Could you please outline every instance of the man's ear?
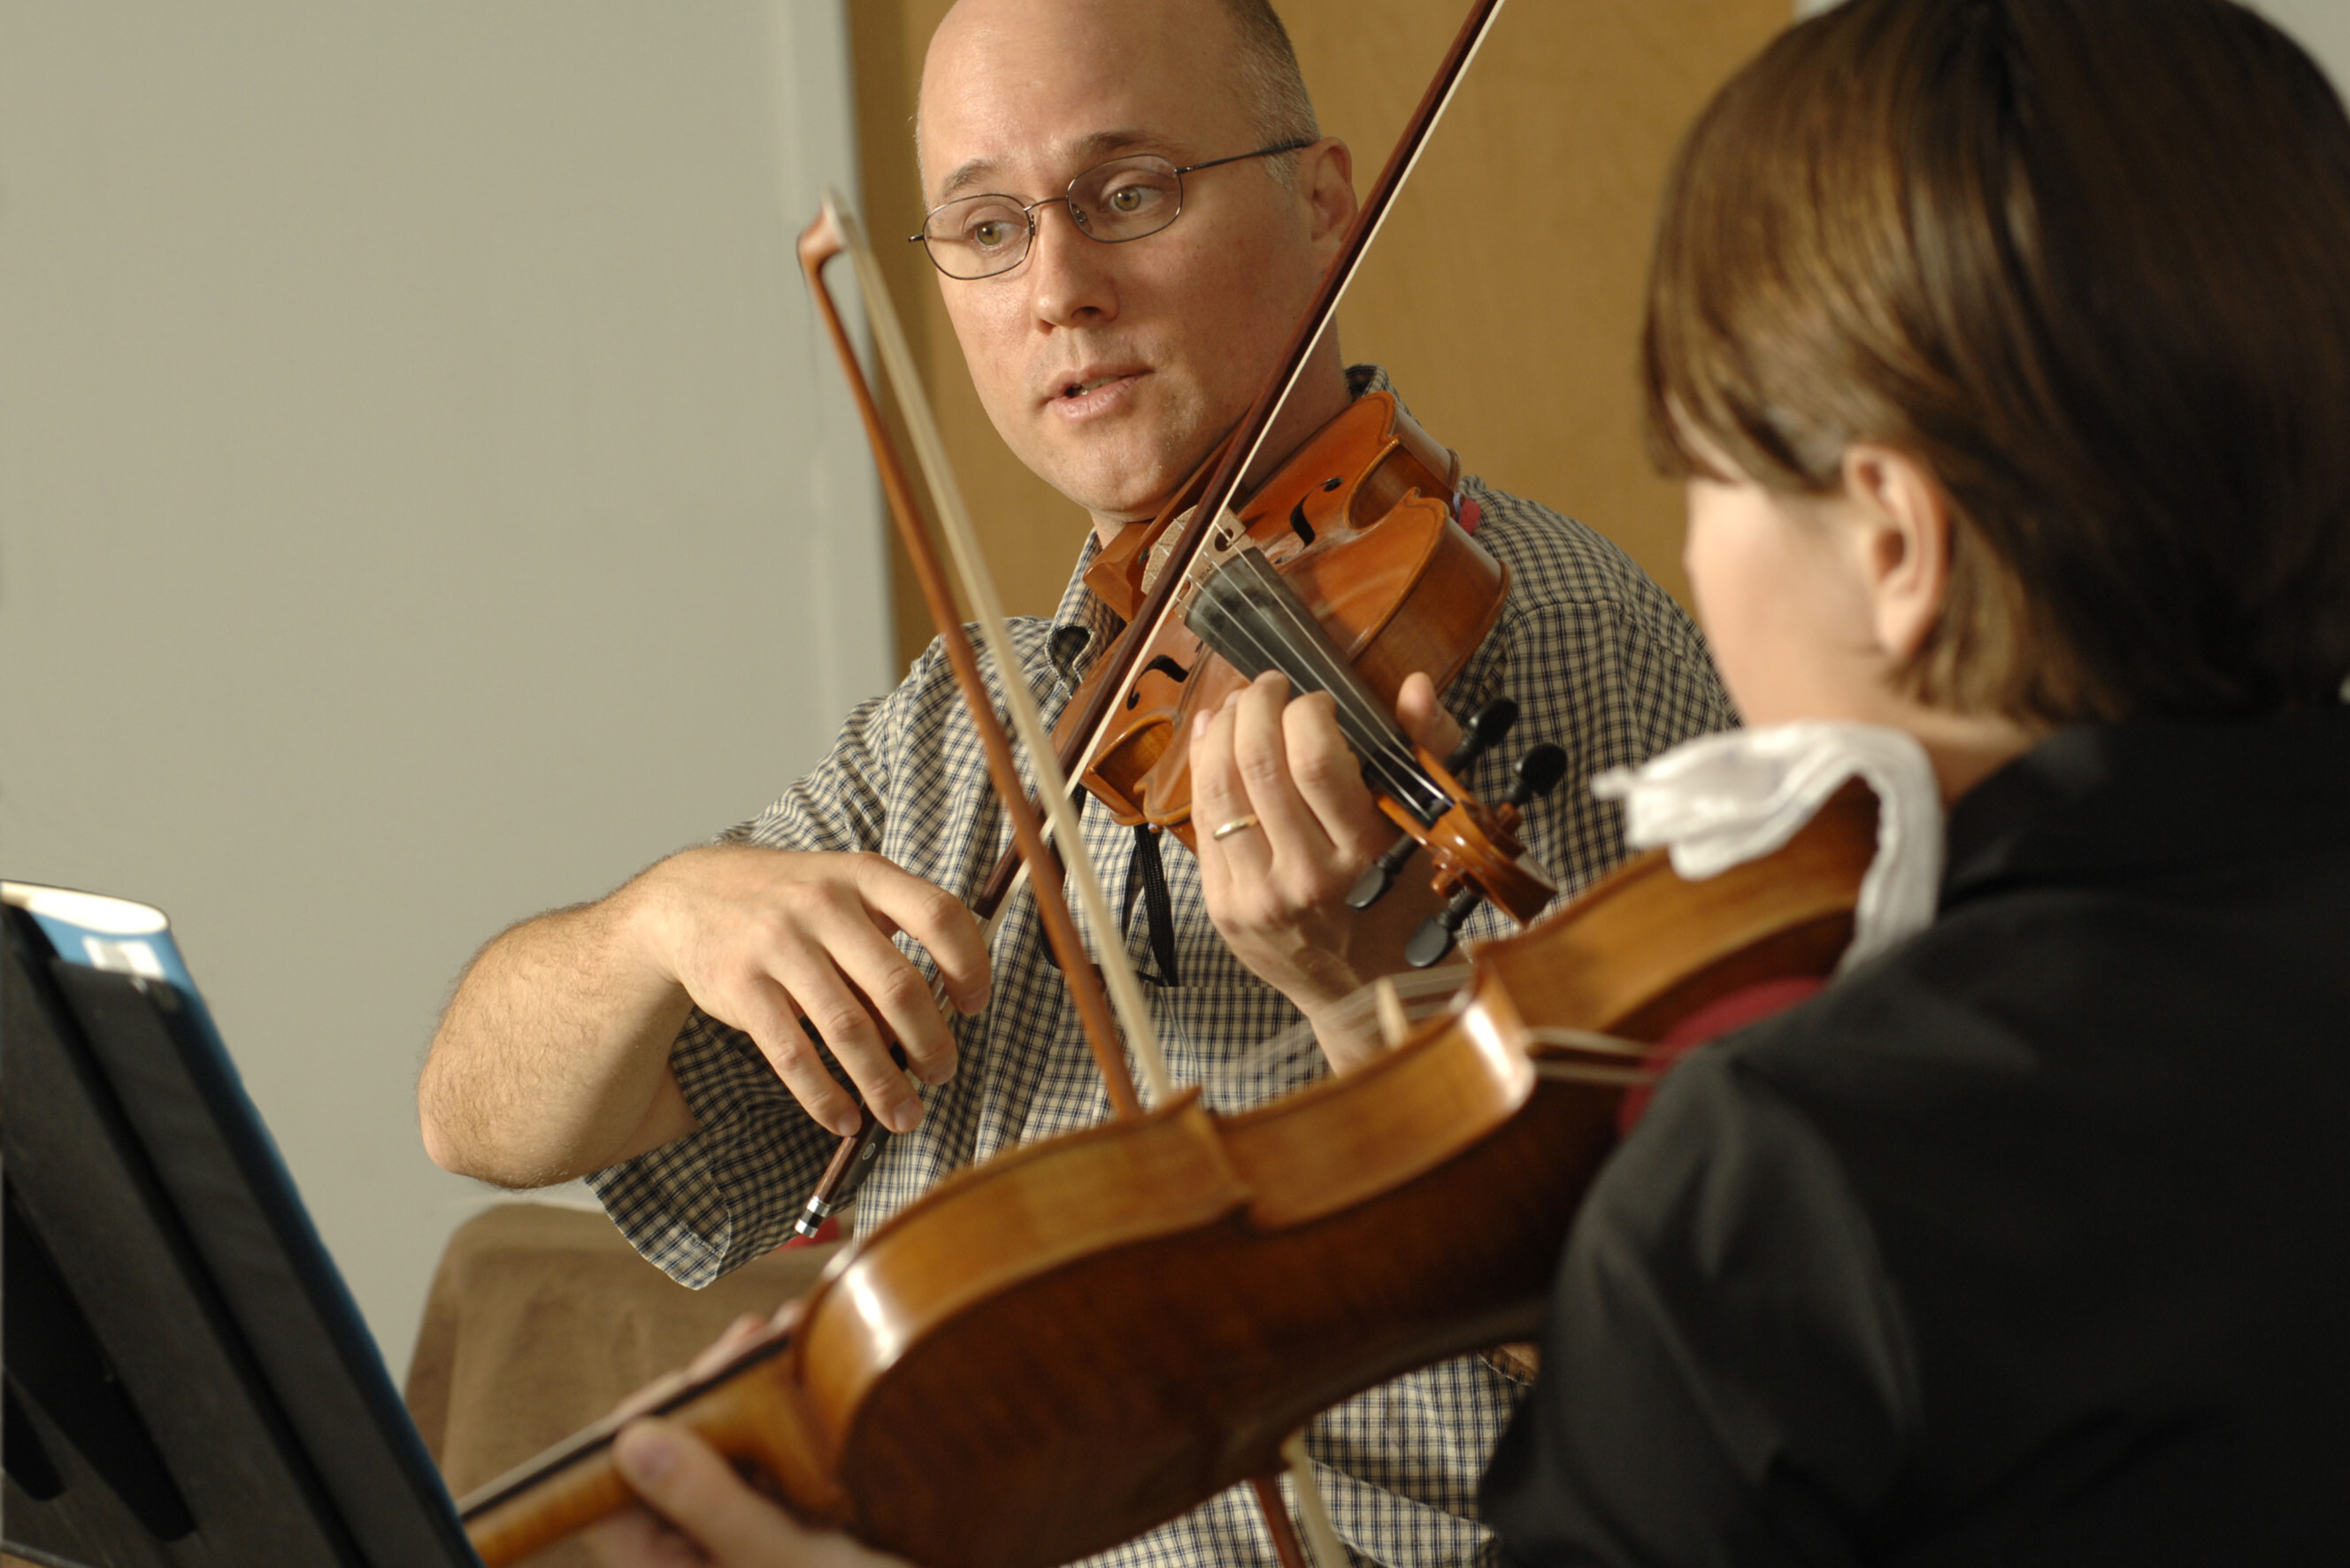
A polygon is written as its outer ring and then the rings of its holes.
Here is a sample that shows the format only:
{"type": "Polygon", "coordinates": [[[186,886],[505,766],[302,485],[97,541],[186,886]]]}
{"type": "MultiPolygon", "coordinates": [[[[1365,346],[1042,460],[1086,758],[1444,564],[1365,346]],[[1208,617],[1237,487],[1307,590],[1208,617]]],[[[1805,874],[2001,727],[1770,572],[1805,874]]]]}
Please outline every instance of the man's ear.
{"type": "Polygon", "coordinates": [[[1353,186],[1351,151],[1345,140],[1325,138],[1297,153],[1296,187],[1306,204],[1310,237],[1316,246],[1333,252],[1343,241],[1359,204],[1353,186]]]}
{"type": "Polygon", "coordinates": [[[1929,470],[1914,457],[1887,447],[1859,442],[1846,451],[1842,467],[1861,582],[1872,603],[1875,634],[1883,652],[1898,661],[1915,655],[1939,618],[1948,591],[1951,530],[1950,502],[1929,470]]]}

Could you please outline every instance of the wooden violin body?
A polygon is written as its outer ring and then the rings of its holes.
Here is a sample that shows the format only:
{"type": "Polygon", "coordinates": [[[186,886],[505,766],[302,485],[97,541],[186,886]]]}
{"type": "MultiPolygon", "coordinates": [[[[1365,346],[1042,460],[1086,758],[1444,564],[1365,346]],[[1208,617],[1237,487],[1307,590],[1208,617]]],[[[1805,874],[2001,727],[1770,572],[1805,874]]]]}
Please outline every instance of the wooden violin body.
{"type": "MultiPolygon", "coordinates": [[[[1507,571],[1460,525],[1459,458],[1434,441],[1387,391],[1360,396],[1285,462],[1235,514],[1249,540],[1299,596],[1328,637],[1389,711],[1406,677],[1425,670],[1441,689],[1456,676],[1495,622],[1507,590],[1507,571]]],[[[1191,843],[1189,741],[1191,714],[1214,711],[1246,678],[1207,648],[1180,618],[1168,617],[1140,648],[1097,661],[1055,730],[1058,735],[1094,721],[1100,735],[1082,782],[1122,824],[1152,823],[1191,843]],[[1128,668],[1139,670],[1113,711],[1102,712],[1107,688],[1128,668]]],[[[1164,570],[1205,475],[1203,470],[1154,524],[1128,530],[1087,569],[1087,584],[1120,616],[1133,618],[1164,570]]]]}
{"type": "MultiPolygon", "coordinates": [[[[1534,1333],[1574,1210],[1616,1139],[1617,1097],[1642,1075],[1641,1042],[1716,997],[1773,977],[1828,974],[1849,939],[1857,888],[1874,852],[1875,800],[1856,784],[1778,853],[1700,884],[1682,881],[1660,854],[1638,858],[1530,930],[1478,949],[1472,980],[1451,1006],[1367,1067],[1233,1117],[1211,1116],[1189,1095],[1153,1113],[1029,1147],[951,1178],[837,1259],[786,1331],[671,1405],[724,1451],[755,1464],[795,1512],[936,1568],[1042,1568],[1115,1545],[1240,1481],[1277,1471],[1279,1443],[1319,1410],[1413,1367],[1534,1333]]],[[[465,1501],[469,1532],[492,1567],[516,1560],[628,1501],[603,1444],[593,1435],[465,1501]]]]}

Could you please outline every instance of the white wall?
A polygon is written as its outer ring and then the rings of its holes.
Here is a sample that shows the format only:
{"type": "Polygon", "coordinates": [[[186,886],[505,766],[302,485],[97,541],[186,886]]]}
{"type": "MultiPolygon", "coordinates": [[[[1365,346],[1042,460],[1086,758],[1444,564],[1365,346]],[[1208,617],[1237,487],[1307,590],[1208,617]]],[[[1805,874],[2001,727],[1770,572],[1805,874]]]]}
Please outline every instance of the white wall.
{"type": "Polygon", "coordinates": [[[512,919],[600,893],[660,855],[750,815],[822,753],[842,711],[892,679],[879,507],[862,441],[806,306],[788,243],[827,180],[855,189],[840,0],[416,0],[367,6],[232,0],[192,5],[0,0],[0,864],[10,877],[112,891],[163,905],[285,1154],[397,1375],[444,1236],[485,1190],[432,1169],[415,1133],[412,1082],[440,1003],[471,950],[512,919]]]}
{"type": "Polygon", "coordinates": [[[2350,0],[2251,0],[2251,5],[2297,38],[2330,73],[2338,88],[2350,91],[2350,0]]]}

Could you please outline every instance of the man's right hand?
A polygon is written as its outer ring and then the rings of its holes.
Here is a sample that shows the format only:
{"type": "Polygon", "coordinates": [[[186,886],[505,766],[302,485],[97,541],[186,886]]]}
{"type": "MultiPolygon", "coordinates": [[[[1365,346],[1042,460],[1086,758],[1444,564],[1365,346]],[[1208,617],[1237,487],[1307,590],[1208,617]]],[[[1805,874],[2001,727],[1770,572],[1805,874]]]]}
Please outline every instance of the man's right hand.
{"type": "Polygon", "coordinates": [[[692,1131],[696,1124],[668,1067],[670,1049],[691,1006],[747,1033],[808,1113],[831,1128],[854,1130],[856,1103],[827,1072],[801,1020],[806,1018],[887,1127],[902,1131],[920,1124],[918,1085],[890,1056],[895,1043],[922,1082],[941,1083],[955,1071],[955,1044],[921,973],[889,939],[902,930],[933,956],[952,1002],[967,1013],[985,1005],[990,980],[983,935],[976,918],[950,894],[873,855],[791,853],[743,845],[690,850],[658,864],[604,900],[527,920],[492,941],[470,967],[441,1023],[419,1086],[427,1152],[445,1168],[512,1188],[545,1185],[585,1174],[692,1131]]]}
{"type": "Polygon", "coordinates": [[[925,1084],[943,1084],[956,1070],[956,1044],[925,978],[889,939],[903,930],[933,957],[954,1006],[976,1013],[987,1000],[989,975],[983,929],[972,913],[951,894],[875,855],[787,852],[724,845],[685,852],[652,868],[623,893],[635,895],[634,920],[660,966],[705,1013],[748,1034],[802,1106],[816,1118],[845,1135],[858,1130],[858,1106],[827,1070],[802,1021],[827,1045],[885,1127],[909,1132],[921,1121],[921,1101],[906,1071],[925,1084]],[[906,1072],[890,1056],[892,1042],[904,1049],[906,1072]]]}

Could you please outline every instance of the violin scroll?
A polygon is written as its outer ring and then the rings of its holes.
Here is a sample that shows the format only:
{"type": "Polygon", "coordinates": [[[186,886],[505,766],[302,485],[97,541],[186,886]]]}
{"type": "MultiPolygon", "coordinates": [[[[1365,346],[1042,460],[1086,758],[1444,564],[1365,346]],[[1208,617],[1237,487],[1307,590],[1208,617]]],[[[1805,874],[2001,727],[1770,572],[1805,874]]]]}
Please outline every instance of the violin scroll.
{"type": "MultiPolygon", "coordinates": [[[[1425,922],[1407,946],[1406,959],[1414,968],[1431,968],[1451,951],[1461,926],[1486,897],[1486,889],[1503,885],[1490,875],[1473,881],[1461,877],[1448,888],[1444,863],[1440,859],[1438,891],[1451,893],[1446,908],[1425,922]]],[[[1548,794],[1564,777],[1567,764],[1566,753],[1555,744],[1545,742],[1531,749],[1519,762],[1511,793],[1492,813],[1503,837],[1512,844],[1524,807],[1534,798],[1548,794]]],[[[1506,904],[1503,904],[1523,924],[1533,918],[1506,904]]]]}
{"type": "MultiPolygon", "coordinates": [[[[1519,706],[1513,699],[1504,696],[1494,699],[1472,715],[1453,752],[1445,760],[1446,770],[1457,774],[1465,771],[1484,753],[1501,742],[1518,718],[1519,706]]],[[[1406,832],[1366,869],[1345,900],[1348,908],[1358,912],[1368,910],[1393,887],[1395,880],[1419,847],[1419,839],[1406,832]]]]}

